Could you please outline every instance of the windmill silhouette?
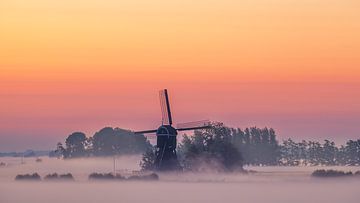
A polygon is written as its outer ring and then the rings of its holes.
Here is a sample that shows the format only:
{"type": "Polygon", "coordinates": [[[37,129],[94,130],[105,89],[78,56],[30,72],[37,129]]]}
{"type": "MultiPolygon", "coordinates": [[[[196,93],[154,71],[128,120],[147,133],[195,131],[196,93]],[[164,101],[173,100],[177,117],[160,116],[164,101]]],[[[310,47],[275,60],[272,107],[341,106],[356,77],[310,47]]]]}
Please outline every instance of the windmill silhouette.
{"type": "Polygon", "coordinates": [[[156,169],[161,171],[172,170],[177,170],[182,169],[177,158],[176,150],[177,142],[177,131],[182,131],[211,128],[209,120],[207,120],[178,124],[175,129],[172,125],[173,124],[168,93],[167,88],[159,92],[161,110],[162,114],[162,125],[158,129],[152,130],[138,131],[134,133],[138,133],[136,134],[156,133],[157,141],[155,155],[156,155],[155,164],[156,169]]]}

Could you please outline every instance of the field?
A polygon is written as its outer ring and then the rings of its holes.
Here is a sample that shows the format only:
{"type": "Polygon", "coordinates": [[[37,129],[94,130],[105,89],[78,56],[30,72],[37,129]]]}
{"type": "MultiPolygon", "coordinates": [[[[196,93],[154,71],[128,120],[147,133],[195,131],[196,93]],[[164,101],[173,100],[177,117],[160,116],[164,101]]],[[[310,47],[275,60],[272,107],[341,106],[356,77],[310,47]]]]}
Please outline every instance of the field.
{"type": "MultiPolygon", "coordinates": [[[[78,203],[121,202],[206,202],[210,203],[241,202],[266,202],[273,203],[290,202],[295,203],[299,202],[355,203],[359,202],[358,194],[360,186],[360,178],[350,178],[321,179],[309,177],[312,171],[323,167],[246,167],[258,172],[246,175],[242,174],[228,174],[208,173],[194,174],[190,173],[176,174],[160,174],[160,181],[143,182],[137,181],[128,182],[100,181],[88,181],[87,176],[93,172],[113,172],[113,158],[64,160],[52,158],[41,157],[42,162],[36,162],[34,158],[25,158],[23,165],[20,158],[0,158],[0,162],[5,162],[6,166],[0,168],[0,203],[18,203],[22,202],[33,203],[53,203],[74,202],[78,203]],[[75,182],[50,182],[46,181],[36,182],[21,182],[13,180],[17,174],[33,173],[38,172],[42,177],[50,173],[72,173],[75,178],[75,182]]],[[[134,156],[130,157],[116,157],[116,169],[120,172],[126,172],[139,169],[138,165],[140,157],[134,156]]],[[[357,171],[360,167],[330,167],[333,169],[357,171]]]]}

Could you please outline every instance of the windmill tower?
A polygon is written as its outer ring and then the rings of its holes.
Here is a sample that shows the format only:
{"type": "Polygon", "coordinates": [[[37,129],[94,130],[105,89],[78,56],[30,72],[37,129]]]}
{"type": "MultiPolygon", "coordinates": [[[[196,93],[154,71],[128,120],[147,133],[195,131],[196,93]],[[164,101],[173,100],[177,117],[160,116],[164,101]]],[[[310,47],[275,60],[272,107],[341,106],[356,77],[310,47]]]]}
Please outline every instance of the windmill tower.
{"type": "Polygon", "coordinates": [[[138,134],[156,133],[157,141],[155,154],[156,156],[155,165],[157,170],[163,170],[161,171],[170,170],[177,170],[182,169],[178,161],[176,153],[177,139],[177,131],[183,131],[201,129],[210,128],[210,125],[208,121],[201,121],[178,124],[176,129],[171,125],[173,124],[168,93],[167,88],[159,92],[160,99],[160,103],[162,114],[162,125],[158,129],[152,130],[140,131],[134,132],[138,134]]]}

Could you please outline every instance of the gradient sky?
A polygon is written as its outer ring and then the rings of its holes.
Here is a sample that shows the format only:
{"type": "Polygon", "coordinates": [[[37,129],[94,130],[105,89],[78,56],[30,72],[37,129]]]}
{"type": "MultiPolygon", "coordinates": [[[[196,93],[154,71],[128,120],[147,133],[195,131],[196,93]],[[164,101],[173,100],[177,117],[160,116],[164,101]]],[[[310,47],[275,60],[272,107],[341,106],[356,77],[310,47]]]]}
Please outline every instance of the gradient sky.
{"type": "Polygon", "coordinates": [[[134,130],[151,129],[159,125],[161,118],[158,96],[158,89],[169,88],[175,123],[205,119],[222,121],[231,126],[243,127],[252,126],[275,128],[280,139],[288,138],[317,140],[328,138],[339,141],[360,136],[360,0],[206,0],[176,0],[172,1],[158,0],[85,0],[0,0],[0,151],[53,148],[58,141],[63,141],[67,135],[74,131],[84,131],[89,136],[104,126],[117,126],[134,130]]]}

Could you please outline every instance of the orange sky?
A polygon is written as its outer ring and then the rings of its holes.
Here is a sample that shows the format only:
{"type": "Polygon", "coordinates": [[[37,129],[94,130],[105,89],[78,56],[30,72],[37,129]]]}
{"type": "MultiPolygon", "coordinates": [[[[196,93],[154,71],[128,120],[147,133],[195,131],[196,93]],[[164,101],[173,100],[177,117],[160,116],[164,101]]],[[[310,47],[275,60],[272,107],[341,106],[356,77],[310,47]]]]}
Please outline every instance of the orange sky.
{"type": "Polygon", "coordinates": [[[162,88],[169,88],[176,122],[182,122],[206,118],[222,121],[232,126],[246,127],[252,125],[274,127],[282,139],[288,137],[321,139],[326,137],[338,140],[359,137],[360,107],[360,6],[359,0],[285,0],[254,0],[250,1],[228,0],[171,1],[153,0],[124,1],[78,0],[0,0],[0,151],[34,148],[49,148],[73,131],[82,130],[91,135],[100,128],[107,125],[135,129],[145,129],[157,126],[161,119],[157,91],[162,88]]]}

